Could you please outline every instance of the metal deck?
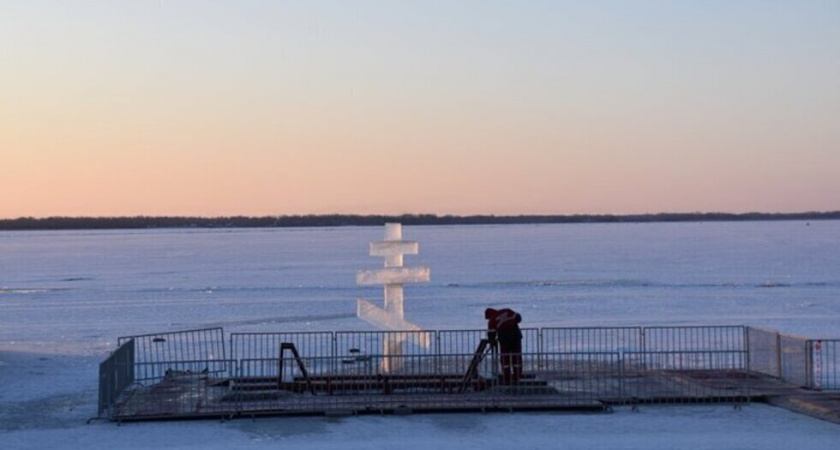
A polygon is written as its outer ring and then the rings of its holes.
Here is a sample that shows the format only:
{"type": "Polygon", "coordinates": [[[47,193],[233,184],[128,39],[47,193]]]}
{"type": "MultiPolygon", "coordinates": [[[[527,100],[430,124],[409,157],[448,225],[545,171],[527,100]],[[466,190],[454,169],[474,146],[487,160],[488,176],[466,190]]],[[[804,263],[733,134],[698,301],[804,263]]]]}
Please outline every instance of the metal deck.
{"type": "Polygon", "coordinates": [[[502,384],[499,374],[499,354],[471,352],[486,333],[482,330],[424,332],[435,346],[391,357],[377,354],[383,343],[399,332],[341,332],[232,334],[229,346],[221,329],[195,330],[120,338],[120,347],[100,367],[100,416],[116,421],[251,417],[266,415],[341,415],[437,412],[554,410],[598,412],[622,405],[697,403],[730,403],[737,407],[750,402],[765,402],[840,423],[840,396],[837,392],[837,341],[813,341],[740,326],[708,327],[597,328],[525,330],[527,353],[523,353],[523,378],[513,385],[502,384]]]}
{"type": "Polygon", "coordinates": [[[216,378],[206,374],[172,374],[154,385],[134,389],[111,418],[120,421],[201,418],[226,418],[263,415],[341,415],[425,412],[560,410],[573,411],[604,411],[615,405],[635,405],[653,403],[713,403],[727,402],[737,405],[765,396],[768,392],[751,389],[751,383],[759,378],[768,384],[767,376],[754,376],[728,371],[655,371],[619,377],[582,378],[559,372],[545,372],[514,385],[499,385],[490,380],[473,380],[466,392],[459,392],[460,382],[451,383],[444,379],[390,379],[386,377],[320,380],[311,391],[303,380],[281,384],[263,379],[216,378]]]}

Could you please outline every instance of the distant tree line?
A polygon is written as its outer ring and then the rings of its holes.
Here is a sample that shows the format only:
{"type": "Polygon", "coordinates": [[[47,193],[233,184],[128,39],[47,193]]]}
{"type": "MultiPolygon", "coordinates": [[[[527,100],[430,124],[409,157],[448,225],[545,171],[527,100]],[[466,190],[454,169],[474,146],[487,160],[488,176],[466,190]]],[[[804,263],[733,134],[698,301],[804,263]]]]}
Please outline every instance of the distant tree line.
{"type": "Polygon", "coordinates": [[[346,215],[342,214],[269,216],[252,217],[244,216],[216,217],[139,216],[129,217],[49,217],[43,218],[23,217],[12,219],[0,219],[0,230],[82,230],[180,228],[248,228],[295,227],[379,226],[387,222],[399,222],[406,225],[454,225],[509,224],[604,223],[687,222],[698,221],[716,222],[723,221],[816,220],[840,220],[840,211],[828,212],[778,213],[763,213],[755,212],[739,214],[727,213],[670,213],[627,215],[472,215],[463,216],[424,214],[386,215],[346,215]]]}

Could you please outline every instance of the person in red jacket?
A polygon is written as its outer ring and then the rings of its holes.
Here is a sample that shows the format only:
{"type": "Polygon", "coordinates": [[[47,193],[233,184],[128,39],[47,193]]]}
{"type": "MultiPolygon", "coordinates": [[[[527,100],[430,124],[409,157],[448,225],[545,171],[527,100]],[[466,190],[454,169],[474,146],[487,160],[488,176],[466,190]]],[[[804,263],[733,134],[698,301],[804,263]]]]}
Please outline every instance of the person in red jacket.
{"type": "Polygon", "coordinates": [[[522,334],[518,325],[522,319],[520,314],[508,308],[497,310],[489,307],[485,311],[485,318],[488,322],[488,339],[492,348],[498,344],[500,348],[503,379],[504,384],[516,383],[522,376],[522,334]]]}

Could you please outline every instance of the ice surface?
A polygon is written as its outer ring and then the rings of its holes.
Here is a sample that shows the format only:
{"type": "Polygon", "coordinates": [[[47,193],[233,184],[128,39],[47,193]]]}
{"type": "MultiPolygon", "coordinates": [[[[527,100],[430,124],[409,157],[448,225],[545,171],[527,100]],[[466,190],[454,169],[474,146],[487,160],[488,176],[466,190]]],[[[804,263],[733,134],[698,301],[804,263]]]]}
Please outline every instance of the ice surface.
{"type": "Polygon", "coordinates": [[[462,450],[482,450],[513,447],[524,449],[679,449],[716,450],[725,449],[764,450],[800,448],[833,450],[840,437],[840,427],[763,405],[753,405],[740,411],[724,406],[643,407],[638,413],[623,408],[611,414],[581,415],[550,413],[515,413],[397,416],[367,416],[343,418],[266,418],[254,420],[125,424],[119,427],[109,423],[19,430],[0,434],[5,449],[42,448],[128,449],[133,448],[199,449],[208,450],[293,448],[298,449],[407,449],[452,448],[462,450]]]}
{"type": "MultiPolygon", "coordinates": [[[[727,406],[643,407],[638,414],[619,407],[614,414],[584,415],[514,413],[394,417],[310,418],[128,424],[83,423],[96,413],[98,363],[114,348],[117,336],[222,325],[226,331],[305,331],[370,329],[356,317],[356,298],[378,298],[382,289],[355,286],[356,270],[370,265],[367,243],[381,237],[381,227],[328,229],[123,231],[0,233],[0,386],[0,449],[40,448],[200,448],[206,450],[241,448],[498,448],[515,438],[516,448],[742,448],[746,449],[835,448],[840,436],[838,426],[770,407],[753,404],[738,412],[727,406]]],[[[840,337],[840,221],[802,223],[794,222],[430,227],[411,227],[409,232],[425,246],[414,262],[436,268],[433,283],[412,287],[405,314],[426,329],[482,328],[484,307],[506,305],[521,311],[528,327],[626,325],[747,324],[810,337],[840,337]]]]}

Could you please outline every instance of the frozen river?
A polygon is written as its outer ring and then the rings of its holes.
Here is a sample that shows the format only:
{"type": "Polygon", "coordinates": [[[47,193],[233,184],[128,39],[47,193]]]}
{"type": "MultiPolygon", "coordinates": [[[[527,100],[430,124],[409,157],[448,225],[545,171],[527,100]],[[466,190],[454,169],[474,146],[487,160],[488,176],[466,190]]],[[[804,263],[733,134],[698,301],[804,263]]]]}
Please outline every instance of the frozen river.
{"type": "MultiPolygon", "coordinates": [[[[840,427],[758,404],[737,412],[727,406],[648,407],[637,413],[621,409],[604,415],[523,414],[242,420],[229,422],[135,424],[121,427],[106,423],[83,424],[96,410],[97,363],[114,348],[117,336],[222,325],[226,331],[285,331],[364,330],[371,327],[354,316],[357,297],[381,303],[382,289],[355,286],[356,270],[382,267],[382,259],[367,256],[368,243],[383,238],[378,226],[306,229],[0,232],[0,395],[0,446],[4,448],[276,448],[282,445],[291,448],[494,448],[513,438],[519,448],[783,448],[806,445],[810,448],[832,448],[840,439],[840,427]]],[[[840,337],[840,221],[800,222],[777,222],[403,227],[404,238],[420,241],[420,255],[406,257],[406,264],[431,267],[431,283],[406,287],[406,318],[428,329],[482,328],[484,307],[507,305],[521,312],[527,327],[574,326],[728,324],[764,327],[809,337],[840,337]]]]}

